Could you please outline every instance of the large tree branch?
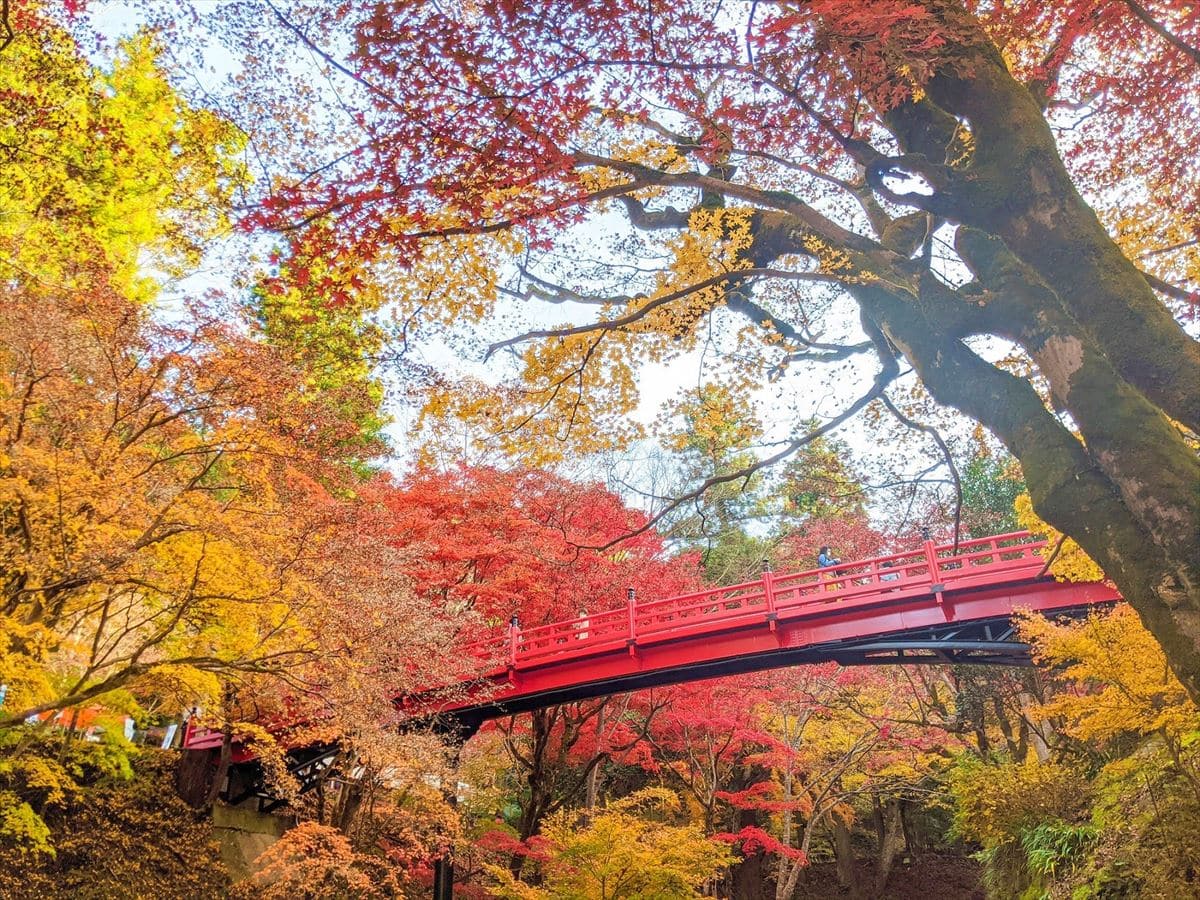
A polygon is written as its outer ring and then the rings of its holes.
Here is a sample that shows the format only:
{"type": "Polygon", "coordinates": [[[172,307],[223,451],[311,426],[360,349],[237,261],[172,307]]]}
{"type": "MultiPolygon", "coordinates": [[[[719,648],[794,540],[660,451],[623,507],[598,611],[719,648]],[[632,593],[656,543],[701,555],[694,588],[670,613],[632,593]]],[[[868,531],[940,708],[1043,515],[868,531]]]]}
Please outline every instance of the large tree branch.
{"type": "Polygon", "coordinates": [[[962,9],[947,12],[970,38],[951,48],[971,74],[945,67],[928,83],[929,96],[941,109],[970,121],[976,147],[970,163],[971,202],[957,204],[954,219],[1001,237],[1013,253],[1037,272],[1080,322],[1085,323],[1121,375],[1172,417],[1200,432],[1200,345],[1185,333],[1152,290],[1145,277],[1124,254],[1077,191],[1058,152],[1053,134],[1034,96],[1010,74],[998,50],[988,40],[979,23],[962,9]]]}
{"type": "Polygon", "coordinates": [[[1154,275],[1143,270],[1139,270],[1150,286],[1154,289],[1167,296],[1187,303],[1193,306],[1200,306],[1200,291],[1190,291],[1172,284],[1154,275]]]}
{"type": "Polygon", "coordinates": [[[577,150],[573,157],[579,165],[608,168],[625,173],[643,186],[651,184],[667,187],[687,187],[741,200],[769,209],[775,209],[787,213],[825,239],[862,252],[869,252],[879,249],[879,245],[870,239],[841,226],[795,196],[787,192],[766,190],[725,180],[696,172],[668,173],[633,162],[613,159],[577,150]]]}
{"type": "Polygon", "coordinates": [[[490,345],[484,356],[485,361],[499,350],[538,339],[567,337],[577,335],[620,330],[639,322],[655,310],[703,290],[725,284],[729,287],[741,284],[755,278],[765,277],[807,281],[836,282],[836,278],[820,273],[789,272],[785,270],[770,268],[745,268],[721,273],[656,298],[629,298],[629,302],[635,302],[639,299],[648,299],[646,303],[625,315],[582,325],[560,328],[532,330],[490,345]]]}
{"type": "Polygon", "coordinates": [[[879,194],[897,205],[914,207],[947,219],[957,220],[961,214],[959,210],[967,201],[962,196],[964,185],[951,168],[931,161],[921,153],[908,153],[893,157],[882,157],[869,164],[865,169],[867,183],[879,194]],[[914,176],[920,177],[934,190],[930,193],[915,191],[897,192],[886,183],[886,178],[895,177],[910,179],[914,176]]]}
{"type": "Polygon", "coordinates": [[[633,197],[625,195],[618,198],[625,208],[631,223],[637,228],[644,231],[665,230],[671,229],[681,230],[687,227],[691,212],[679,210],[674,207],[668,207],[662,210],[648,211],[643,203],[633,197]]]}
{"type": "Polygon", "coordinates": [[[1189,44],[1170,31],[1150,14],[1147,9],[1135,0],[1124,0],[1125,4],[1137,18],[1141,21],[1152,31],[1175,49],[1182,53],[1194,63],[1200,66],[1200,49],[1189,44]]]}
{"type": "Polygon", "coordinates": [[[1165,416],[1118,374],[1087,331],[1064,308],[1059,297],[996,238],[964,226],[956,237],[956,248],[984,284],[1006,299],[1003,317],[994,317],[995,332],[1015,340],[1030,354],[1049,383],[1056,402],[1071,413],[1091,455],[1120,492],[1129,510],[1177,564],[1183,581],[1200,588],[1200,535],[1196,526],[1200,521],[1200,462],[1165,416]],[[1150,476],[1159,486],[1151,497],[1144,490],[1150,476]]]}
{"type": "Polygon", "coordinates": [[[809,350],[821,351],[820,355],[808,355],[790,354],[784,362],[801,358],[833,361],[847,358],[868,349],[873,345],[869,341],[852,344],[834,344],[816,341],[803,334],[792,324],[776,316],[764,307],[750,299],[746,293],[741,291],[731,291],[726,298],[726,307],[732,311],[742,315],[756,324],[773,330],[783,338],[809,350]]]}

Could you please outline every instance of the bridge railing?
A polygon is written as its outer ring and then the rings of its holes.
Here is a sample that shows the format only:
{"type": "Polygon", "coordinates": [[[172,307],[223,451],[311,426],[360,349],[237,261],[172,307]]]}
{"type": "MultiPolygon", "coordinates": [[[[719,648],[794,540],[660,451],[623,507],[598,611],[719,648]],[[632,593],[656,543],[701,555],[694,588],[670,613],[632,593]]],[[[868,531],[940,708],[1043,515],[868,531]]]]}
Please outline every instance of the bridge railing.
{"type": "Polygon", "coordinates": [[[467,647],[467,652],[512,671],[628,647],[632,653],[636,646],[815,613],[834,604],[853,606],[900,601],[934,593],[941,603],[942,592],[1038,575],[1046,564],[1040,553],[1047,544],[1023,531],[940,545],[927,541],[918,549],[781,575],[769,572],[751,582],[648,601],[638,601],[631,590],[624,606],[530,628],[514,627],[467,647]]]}
{"type": "MultiPolygon", "coordinates": [[[[641,602],[631,590],[624,605],[532,628],[508,627],[464,648],[490,677],[626,649],[634,654],[639,646],[748,627],[773,627],[776,621],[862,607],[881,606],[933,595],[940,603],[943,592],[1035,578],[1043,572],[1046,541],[1032,539],[1028,532],[1017,532],[938,546],[929,541],[914,550],[785,574],[767,572],[756,581],[641,602]]],[[[189,749],[219,749],[223,735],[188,723],[184,744],[189,749]]],[[[238,752],[253,757],[253,751],[242,747],[238,752]]]]}

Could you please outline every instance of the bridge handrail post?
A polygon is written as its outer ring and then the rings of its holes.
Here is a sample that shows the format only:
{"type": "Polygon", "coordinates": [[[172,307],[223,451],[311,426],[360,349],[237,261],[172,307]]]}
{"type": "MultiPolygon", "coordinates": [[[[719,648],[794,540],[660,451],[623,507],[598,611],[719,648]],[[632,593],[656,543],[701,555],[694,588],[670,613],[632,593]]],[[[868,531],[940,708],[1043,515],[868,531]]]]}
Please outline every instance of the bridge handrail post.
{"type": "Polygon", "coordinates": [[[627,621],[629,633],[627,641],[627,646],[631,655],[634,651],[637,639],[636,622],[636,591],[632,586],[627,589],[627,621]]]}
{"type": "Polygon", "coordinates": [[[923,543],[923,547],[929,572],[930,588],[934,595],[938,606],[943,605],[945,585],[941,580],[940,564],[938,558],[936,544],[927,536],[923,543]]]}
{"type": "Polygon", "coordinates": [[[510,619],[509,630],[509,668],[515,670],[520,636],[520,629],[518,617],[515,615],[510,619]]]}
{"type": "Polygon", "coordinates": [[[764,558],[762,580],[766,609],[766,617],[772,631],[775,630],[775,624],[778,618],[774,584],[774,577],[769,560],[764,558]]]}

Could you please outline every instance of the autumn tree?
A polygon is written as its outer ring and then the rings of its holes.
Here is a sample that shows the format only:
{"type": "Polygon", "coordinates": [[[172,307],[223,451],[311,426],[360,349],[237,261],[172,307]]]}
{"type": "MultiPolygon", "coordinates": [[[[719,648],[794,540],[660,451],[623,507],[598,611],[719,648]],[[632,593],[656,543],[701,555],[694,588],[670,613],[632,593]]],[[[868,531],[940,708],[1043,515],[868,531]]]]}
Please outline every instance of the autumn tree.
{"type": "Polygon", "coordinates": [[[8,6],[15,35],[5,48],[0,87],[8,98],[0,124],[0,167],[6,186],[0,230],[0,262],[5,276],[70,290],[90,290],[98,268],[105,272],[112,289],[136,303],[148,303],[160,294],[164,276],[178,276],[195,268],[205,243],[229,228],[234,198],[249,180],[240,156],[246,137],[226,118],[200,104],[188,104],[163,73],[162,44],[147,31],[121,42],[106,69],[91,65],[69,31],[49,15],[51,7],[36,0],[21,0],[8,6]]]}
{"type": "Polygon", "coordinates": [[[8,687],[0,727],[14,728],[36,713],[97,701],[176,713],[197,703],[221,719],[235,706],[230,687],[247,687],[260,707],[269,700],[303,708],[357,705],[364,725],[413,677],[407,641],[434,642],[447,631],[435,611],[420,605],[397,617],[414,598],[390,535],[383,496],[390,484],[366,464],[382,447],[362,424],[371,397],[358,375],[314,383],[318,363],[296,350],[301,343],[223,296],[178,297],[169,316],[154,306],[163,277],[196,264],[203,242],[222,226],[245,169],[233,158],[242,140],[230,122],[188,105],[163,76],[157,43],[145,36],[121,46],[109,70],[91,64],[65,30],[41,14],[37,3],[13,7],[20,33],[6,50],[5,89],[17,99],[2,124],[8,148],[1,162],[8,184],[0,217],[0,304],[0,677],[8,687]]]}
{"type": "MultiPolygon", "coordinates": [[[[485,467],[456,466],[446,471],[418,467],[389,499],[393,540],[410,551],[406,569],[420,595],[448,608],[475,611],[488,627],[506,626],[514,613],[526,627],[576,617],[587,612],[613,608],[624,602],[626,590],[633,587],[644,600],[684,593],[698,582],[693,558],[671,556],[658,533],[645,529],[646,515],[626,506],[617,495],[595,484],[582,484],[541,470],[519,467],[503,470],[485,467]]],[[[463,635],[468,640],[479,639],[479,633],[463,635]]]]}
{"type": "Polygon", "coordinates": [[[1033,615],[1021,617],[1021,633],[1046,671],[1047,690],[1035,713],[1058,724],[1049,755],[1043,758],[1011,755],[959,761],[949,782],[956,799],[955,826],[961,835],[982,845],[987,874],[997,897],[1030,888],[1108,892],[1126,891],[1136,895],[1194,890],[1198,846],[1195,835],[1200,799],[1195,739],[1198,709],[1170,670],[1162,651],[1129,607],[1119,606],[1075,622],[1052,622],[1033,615]]]}
{"type": "MultiPolygon", "coordinates": [[[[432,606],[445,611],[463,644],[503,632],[514,614],[524,628],[577,617],[619,606],[631,587],[645,600],[686,592],[699,584],[695,557],[671,555],[655,530],[641,530],[646,515],[627,507],[618,496],[594,484],[580,484],[544,471],[517,466],[507,471],[484,467],[456,466],[445,472],[419,466],[387,501],[392,515],[392,539],[408,553],[404,566],[419,597],[432,606]],[[616,541],[616,546],[605,550],[594,549],[616,541]]],[[[624,723],[620,710],[629,705],[629,697],[555,706],[497,724],[517,782],[513,800],[520,810],[513,823],[515,847],[535,836],[547,816],[593,795],[600,769],[610,757],[626,751],[639,740],[638,728],[624,723]]],[[[513,871],[521,872],[521,854],[513,857],[513,871]]],[[[640,704],[642,715],[652,713],[653,705],[640,704]]]]}
{"type": "Polygon", "coordinates": [[[1013,459],[977,452],[966,463],[962,470],[962,526],[969,536],[978,537],[1015,531],[1020,528],[1014,504],[1018,496],[1025,492],[1025,484],[1019,468],[1013,459]]]}
{"type": "MultiPolygon", "coordinates": [[[[302,4],[246,3],[212,26],[269,66],[304,46],[340,81],[327,123],[293,124],[286,91],[311,97],[304,78],[281,62],[243,96],[260,140],[281,148],[282,170],[256,221],[295,231],[316,220],[335,224],[312,232],[313,253],[358,252],[395,273],[395,303],[415,323],[486,322],[518,300],[558,303],[571,320],[508,337],[493,349],[518,348],[521,375],[499,392],[439,385],[437,407],[484,423],[509,446],[546,456],[612,445],[637,433],[623,416],[637,405],[637,362],[670,360],[723,331],[716,356],[738,385],[754,384],[801,368],[872,359],[876,375],[825,413],[827,431],[883,395],[909,365],[933,397],[987,426],[1020,462],[1037,512],[1080,542],[1140,613],[1192,695],[1200,695],[1199,463],[1179,429],[1200,429],[1200,350],[1175,317],[1196,299],[1182,284],[1195,277],[1197,184],[1193,165],[1200,15],[1188,8],[1107,0],[1072,4],[929,2],[619,5],[597,9],[482,3],[453,6],[359,0],[332,18],[302,4]],[[1049,404],[1028,378],[988,362],[983,336],[1010,343],[1049,389],[1049,404]],[[614,236],[609,258],[583,252],[584,234],[614,236]],[[835,309],[856,306],[860,328],[839,328],[835,309]],[[331,148],[318,166],[303,164],[315,139],[331,148]]],[[[797,432],[754,466],[785,459],[812,436],[797,432]]]]}
{"type": "Polygon", "coordinates": [[[577,826],[569,812],[558,813],[547,825],[538,852],[544,874],[544,887],[528,887],[501,868],[491,870],[497,882],[493,895],[514,900],[536,900],[553,897],[616,900],[623,898],[656,897],[683,900],[705,896],[701,889],[720,872],[729,859],[728,849],[711,840],[696,825],[678,821],[681,808],[679,798],[667,790],[650,788],[610,804],[589,822],[577,826]]]}
{"type": "Polygon", "coordinates": [[[346,836],[335,829],[313,822],[305,822],[288,831],[282,838],[266,850],[258,861],[262,868],[235,890],[234,896],[283,899],[300,896],[314,898],[348,897],[358,900],[381,900],[401,895],[401,884],[384,860],[376,856],[356,851],[346,836]]]}

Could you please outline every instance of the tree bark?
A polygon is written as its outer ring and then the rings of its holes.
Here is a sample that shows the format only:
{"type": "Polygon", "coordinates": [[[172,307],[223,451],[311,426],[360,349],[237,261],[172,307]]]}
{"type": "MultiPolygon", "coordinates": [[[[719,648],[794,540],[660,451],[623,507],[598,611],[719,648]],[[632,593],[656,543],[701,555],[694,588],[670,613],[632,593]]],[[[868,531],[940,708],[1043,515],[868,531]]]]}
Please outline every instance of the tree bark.
{"type": "Polygon", "coordinates": [[[956,220],[999,236],[1022,261],[1032,266],[1080,320],[1086,323],[1117,370],[1167,414],[1200,433],[1200,344],[1189,338],[1155,294],[1144,276],[1120,249],[1074,186],[1039,102],[1029,89],[1012,77],[1000,53],[976,20],[957,4],[945,4],[942,14],[975,38],[949,50],[958,66],[945,65],[927,86],[931,99],[948,114],[968,120],[976,146],[957,201],[949,197],[956,220]]]}
{"type": "MultiPolygon", "coordinates": [[[[930,82],[926,99],[902,104],[884,115],[905,156],[896,159],[940,182],[932,196],[909,194],[900,199],[959,225],[965,258],[999,297],[981,332],[1006,335],[1025,347],[1050,382],[1057,405],[1071,415],[1085,443],[1080,442],[1039,406],[1035,393],[1007,383],[1008,377],[958,343],[971,329],[950,320],[957,310],[943,302],[932,316],[918,291],[886,312],[851,288],[918,370],[935,399],[959,409],[996,433],[1022,464],[1037,514],[1074,539],[1099,563],[1163,645],[1172,666],[1194,699],[1200,700],[1200,484],[1196,456],[1166,417],[1200,432],[1200,345],[1186,334],[1140,272],[1116,244],[1074,186],[1037,98],[1010,74],[1001,55],[977,21],[957,2],[946,2],[935,9],[959,39],[946,48],[953,64],[944,64],[930,82]],[[960,119],[969,125],[973,147],[965,162],[949,161],[947,150],[956,144],[960,119]],[[971,228],[987,238],[972,240],[971,228]]],[[[878,190],[888,163],[867,170],[878,190]]]]}
{"type": "Polygon", "coordinates": [[[875,870],[873,889],[873,896],[882,898],[896,857],[900,849],[903,838],[900,817],[899,800],[892,799],[882,804],[879,811],[882,821],[882,828],[875,870]]]}
{"type": "MultiPolygon", "coordinates": [[[[1120,492],[1077,438],[1045,406],[1029,383],[986,362],[956,340],[947,340],[938,325],[921,314],[919,300],[876,285],[851,286],[851,292],[916,369],[935,400],[958,409],[988,427],[1021,463],[1035,510],[1050,524],[1074,538],[1111,578],[1163,646],[1174,671],[1193,698],[1200,699],[1200,589],[1181,578],[1180,567],[1133,517],[1120,492]]],[[[1157,495],[1158,474],[1152,467],[1141,473],[1149,494],[1157,495]]],[[[1133,432],[1142,424],[1138,416],[1131,416],[1123,426],[1133,432]]]]}
{"type": "Polygon", "coordinates": [[[844,821],[842,817],[835,814],[833,818],[834,834],[834,845],[837,877],[840,884],[849,891],[851,900],[860,900],[862,893],[861,885],[857,876],[855,855],[852,844],[852,834],[848,823],[844,821]]]}

